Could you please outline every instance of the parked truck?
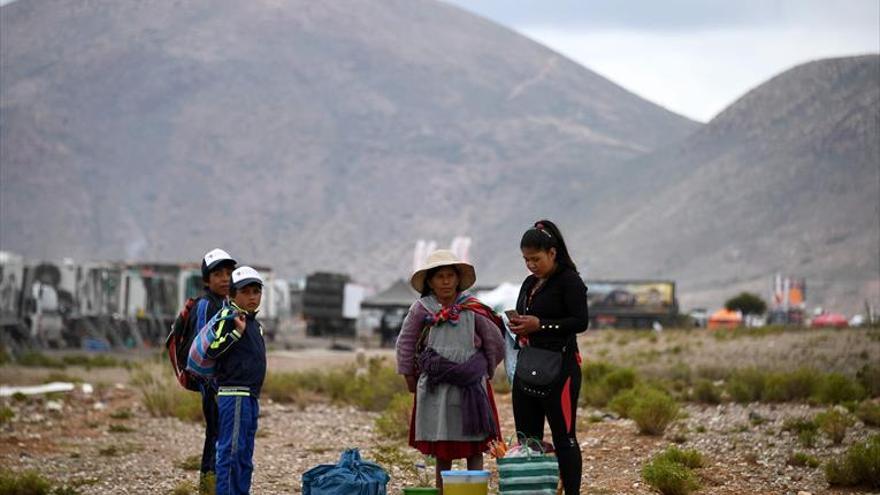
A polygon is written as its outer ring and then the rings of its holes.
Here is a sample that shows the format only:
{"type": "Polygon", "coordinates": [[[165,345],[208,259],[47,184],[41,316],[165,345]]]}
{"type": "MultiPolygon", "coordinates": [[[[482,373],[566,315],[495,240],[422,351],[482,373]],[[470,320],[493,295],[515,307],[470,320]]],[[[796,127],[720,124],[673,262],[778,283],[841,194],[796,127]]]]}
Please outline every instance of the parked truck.
{"type": "MultiPolygon", "coordinates": [[[[115,348],[154,347],[160,345],[186,298],[201,295],[203,286],[200,267],[193,263],[109,262],[89,262],[77,263],[72,260],[29,262],[14,253],[0,252],[0,322],[2,329],[0,340],[4,348],[13,352],[30,347],[53,348],[83,348],[97,350],[115,348]]],[[[267,339],[272,340],[278,328],[275,282],[272,270],[267,267],[257,267],[265,281],[260,317],[267,339]]]]}
{"type": "Polygon", "coordinates": [[[360,308],[360,303],[363,298],[363,288],[351,283],[348,275],[338,273],[318,272],[307,276],[302,302],[303,317],[306,321],[306,335],[316,337],[337,337],[354,338],[356,334],[356,323],[360,308]]]}
{"type": "Polygon", "coordinates": [[[651,328],[656,321],[662,325],[672,325],[678,317],[678,307],[675,290],[675,282],[666,280],[587,280],[590,323],[592,328],[608,327],[623,328],[651,328]]]}

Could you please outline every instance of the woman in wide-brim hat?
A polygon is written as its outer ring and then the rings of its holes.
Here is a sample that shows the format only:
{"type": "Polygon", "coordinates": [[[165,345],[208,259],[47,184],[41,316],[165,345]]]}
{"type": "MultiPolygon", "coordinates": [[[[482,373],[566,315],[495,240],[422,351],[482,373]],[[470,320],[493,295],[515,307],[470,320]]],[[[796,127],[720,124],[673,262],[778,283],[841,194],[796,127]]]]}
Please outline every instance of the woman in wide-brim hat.
{"type": "Polygon", "coordinates": [[[424,265],[411,276],[411,285],[422,295],[410,308],[402,326],[396,349],[398,372],[405,377],[409,391],[415,394],[408,443],[424,454],[436,457],[436,484],[442,488],[441,471],[450,469],[453,459],[467,458],[467,469],[483,469],[483,456],[491,440],[500,439],[500,428],[490,382],[496,367],[504,355],[504,343],[501,331],[503,323],[493,311],[464,291],[475,284],[476,277],[473,266],[458,259],[450,250],[438,250],[431,253],[424,265]]]}

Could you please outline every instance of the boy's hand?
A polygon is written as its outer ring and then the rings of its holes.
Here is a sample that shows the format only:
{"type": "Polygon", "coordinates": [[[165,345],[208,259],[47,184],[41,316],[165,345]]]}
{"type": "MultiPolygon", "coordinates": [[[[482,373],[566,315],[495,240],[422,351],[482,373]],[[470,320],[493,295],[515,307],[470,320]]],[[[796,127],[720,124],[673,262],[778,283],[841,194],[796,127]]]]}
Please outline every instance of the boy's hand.
{"type": "Polygon", "coordinates": [[[246,326],[246,321],[245,314],[241,313],[237,313],[233,320],[236,329],[240,334],[244,334],[246,326]]]}

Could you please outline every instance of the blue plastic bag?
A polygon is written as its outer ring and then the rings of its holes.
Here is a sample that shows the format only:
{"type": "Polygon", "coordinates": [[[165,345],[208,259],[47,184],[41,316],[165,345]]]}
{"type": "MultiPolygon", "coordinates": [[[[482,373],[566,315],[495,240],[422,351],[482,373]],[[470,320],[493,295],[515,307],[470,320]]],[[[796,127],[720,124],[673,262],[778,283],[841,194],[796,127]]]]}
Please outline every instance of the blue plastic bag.
{"type": "Polygon", "coordinates": [[[515,372],[519,349],[516,339],[517,337],[507,328],[504,329],[505,339],[505,369],[509,384],[513,384],[515,372]]]}
{"type": "Polygon", "coordinates": [[[302,475],[302,495],[386,495],[386,486],[390,478],[386,471],[381,467],[374,463],[362,460],[358,449],[349,449],[342,453],[339,462],[335,465],[320,465],[309,470],[302,475]]]}

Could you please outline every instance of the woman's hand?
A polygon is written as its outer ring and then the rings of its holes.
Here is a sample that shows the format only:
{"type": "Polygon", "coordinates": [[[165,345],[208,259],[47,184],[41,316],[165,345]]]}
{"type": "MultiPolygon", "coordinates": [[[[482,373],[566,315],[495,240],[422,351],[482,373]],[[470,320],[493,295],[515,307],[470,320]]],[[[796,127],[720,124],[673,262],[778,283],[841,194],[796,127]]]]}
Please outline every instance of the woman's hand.
{"type": "Polygon", "coordinates": [[[416,392],[417,384],[417,377],[413,375],[405,375],[404,377],[406,381],[407,388],[410,393],[414,393],[416,392]]]}
{"type": "Polygon", "coordinates": [[[540,321],[537,317],[529,315],[520,315],[510,319],[509,329],[515,334],[519,336],[525,336],[536,331],[540,328],[540,321]]]}

